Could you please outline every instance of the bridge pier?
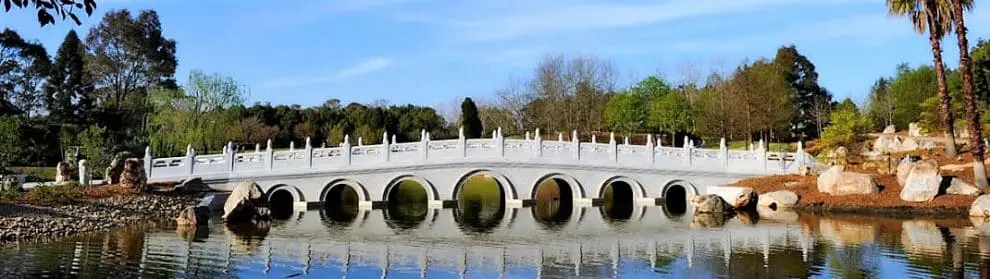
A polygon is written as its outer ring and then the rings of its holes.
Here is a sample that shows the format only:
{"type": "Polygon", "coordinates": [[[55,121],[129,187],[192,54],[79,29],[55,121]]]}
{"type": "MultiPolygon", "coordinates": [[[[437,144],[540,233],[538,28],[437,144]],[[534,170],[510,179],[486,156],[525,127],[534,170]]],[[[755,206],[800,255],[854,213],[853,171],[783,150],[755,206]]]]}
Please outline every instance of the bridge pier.
{"type": "Polygon", "coordinates": [[[508,208],[520,208],[524,207],[523,204],[524,200],[520,199],[515,199],[511,200],[506,200],[505,203],[505,207],[508,208]]]}
{"type": "Polygon", "coordinates": [[[373,208],[373,202],[371,201],[359,201],[358,204],[358,208],[361,210],[372,210],[373,208]]]}
{"type": "Polygon", "coordinates": [[[594,198],[573,198],[573,203],[575,207],[588,207],[592,206],[594,198]]]}
{"type": "Polygon", "coordinates": [[[428,209],[442,209],[444,204],[444,201],[442,200],[429,200],[428,203],[428,209]]]}

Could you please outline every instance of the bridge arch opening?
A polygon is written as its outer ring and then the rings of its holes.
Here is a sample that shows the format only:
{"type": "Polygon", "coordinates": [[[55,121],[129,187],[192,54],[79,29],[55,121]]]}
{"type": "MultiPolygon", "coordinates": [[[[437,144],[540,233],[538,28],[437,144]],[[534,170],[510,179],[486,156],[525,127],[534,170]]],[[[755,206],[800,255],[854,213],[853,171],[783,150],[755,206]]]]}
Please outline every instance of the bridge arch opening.
{"type": "Polygon", "coordinates": [[[665,214],[670,218],[682,217],[687,212],[689,192],[693,194],[694,187],[689,183],[682,181],[676,180],[667,184],[663,189],[661,195],[664,201],[662,208],[665,214]]]}
{"type": "Polygon", "coordinates": [[[557,226],[566,224],[570,219],[573,213],[575,198],[583,197],[583,191],[579,183],[571,177],[559,174],[551,174],[537,180],[536,184],[533,188],[532,198],[534,202],[532,209],[533,216],[541,223],[548,226],[557,226]]]}
{"type": "Polygon", "coordinates": [[[627,220],[632,217],[634,209],[634,197],[633,186],[627,182],[620,180],[608,182],[602,189],[600,197],[603,201],[603,205],[601,208],[604,218],[611,220],[627,220]]]}
{"type": "Polygon", "coordinates": [[[353,221],[357,218],[359,211],[359,203],[364,200],[363,186],[354,181],[346,180],[340,180],[329,183],[323,191],[321,199],[323,206],[324,216],[335,222],[343,222],[348,223],[353,221]]]}
{"type": "Polygon", "coordinates": [[[418,226],[421,222],[425,220],[429,212],[429,202],[431,195],[430,193],[433,187],[429,186],[428,182],[422,179],[408,176],[398,178],[389,183],[385,190],[385,197],[384,199],[387,203],[385,214],[386,219],[390,226],[401,229],[409,229],[418,226]]]}
{"type": "Polygon", "coordinates": [[[454,211],[455,219],[463,230],[474,232],[489,232],[500,224],[505,214],[507,197],[513,196],[514,192],[506,179],[500,174],[482,170],[468,173],[460,179],[454,189],[454,197],[457,201],[457,207],[454,211]]]}
{"type": "Polygon", "coordinates": [[[286,220],[290,218],[294,210],[294,203],[302,200],[296,196],[300,196],[297,189],[287,186],[281,185],[272,189],[268,194],[268,205],[272,218],[278,220],[286,220]]]}

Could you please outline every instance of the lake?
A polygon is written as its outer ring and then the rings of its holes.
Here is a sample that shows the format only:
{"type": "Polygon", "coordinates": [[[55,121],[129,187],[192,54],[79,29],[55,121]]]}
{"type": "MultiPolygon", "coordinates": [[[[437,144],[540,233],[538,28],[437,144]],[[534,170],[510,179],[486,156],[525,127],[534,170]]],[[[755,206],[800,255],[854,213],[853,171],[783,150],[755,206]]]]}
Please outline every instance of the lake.
{"type": "Polygon", "coordinates": [[[151,225],[117,229],[109,232],[68,238],[44,243],[13,244],[0,249],[1,277],[104,277],[263,278],[267,277],[356,278],[537,278],[648,278],[652,277],[695,278],[865,277],[870,278],[935,277],[987,277],[990,270],[990,235],[967,219],[897,219],[862,216],[822,216],[786,211],[766,211],[724,219],[703,215],[681,214],[658,205],[628,207],[631,212],[598,206],[570,208],[568,216],[548,218],[533,206],[484,212],[472,209],[427,209],[425,214],[410,214],[394,208],[352,212],[332,212],[333,208],[292,213],[266,225],[227,227],[218,221],[198,229],[180,229],[166,225],[151,225]]]}

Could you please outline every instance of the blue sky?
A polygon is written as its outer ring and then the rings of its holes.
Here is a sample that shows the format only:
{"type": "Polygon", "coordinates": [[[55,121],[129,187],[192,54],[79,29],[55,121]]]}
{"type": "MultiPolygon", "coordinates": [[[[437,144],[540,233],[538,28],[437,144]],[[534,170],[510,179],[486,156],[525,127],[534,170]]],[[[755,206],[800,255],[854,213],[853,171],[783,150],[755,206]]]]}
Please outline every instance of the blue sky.
{"type": "MultiPolygon", "coordinates": [[[[0,16],[0,25],[15,29],[25,37],[43,42],[52,54],[70,27],[84,33],[110,9],[156,9],[161,18],[165,35],[178,41],[178,78],[181,83],[192,69],[233,76],[250,88],[249,102],[257,101],[315,106],[330,98],[361,102],[386,99],[395,104],[450,105],[455,98],[467,96],[486,99],[513,77],[529,77],[540,58],[548,54],[591,55],[610,60],[616,65],[620,85],[627,85],[647,75],[657,73],[674,82],[680,81],[685,64],[705,73],[713,69],[729,70],[747,57],[772,56],[779,45],[794,44],[817,65],[821,83],[839,98],[850,96],[860,103],[874,79],[892,74],[897,63],[932,63],[927,37],[914,33],[906,19],[888,17],[883,0],[718,0],[614,1],[553,0],[449,1],[399,0],[268,1],[100,0],[97,12],[80,26],[67,22],[39,29],[33,12],[26,9],[0,16]]],[[[972,44],[979,38],[990,38],[990,6],[978,4],[967,17],[972,44]]],[[[953,68],[958,62],[955,39],[946,39],[945,60],[953,68]]]]}

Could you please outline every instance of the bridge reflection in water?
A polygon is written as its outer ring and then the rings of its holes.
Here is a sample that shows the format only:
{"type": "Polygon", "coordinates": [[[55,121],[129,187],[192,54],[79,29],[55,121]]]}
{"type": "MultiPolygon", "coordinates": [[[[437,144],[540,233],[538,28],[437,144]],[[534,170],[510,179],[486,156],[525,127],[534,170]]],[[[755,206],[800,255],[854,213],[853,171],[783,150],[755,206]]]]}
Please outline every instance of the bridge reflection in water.
{"type": "Polygon", "coordinates": [[[0,250],[3,277],[65,276],[96,277],[104,276],[179,277],[340,277],[363,278],[386,277],[472,278],[595,277],[701,277],[772,278],[823,275],[831,277],[951,277],[985,277],[990,269],[990,234],[981,220],[975,227],[967,219],[905,220],[848,216],[823,217],[783,211],[740,215],[726,221],[708,216],[676,215],[661,206],[636,206],[628,219],[612,215],[603,207],[573,207],[570,219],[546,222],[534,208],[508,208],[501,214],[478,217],[476,212],[429,208],[425,216],[399,220],[393,208],[342,213],[325,210],[295,212],[287,219],[260,226],[229,227],[218,224],[194,230],[119,230],[101,235],[74,238],[53,243],[20,246],[12,250],[0,250]]]}

